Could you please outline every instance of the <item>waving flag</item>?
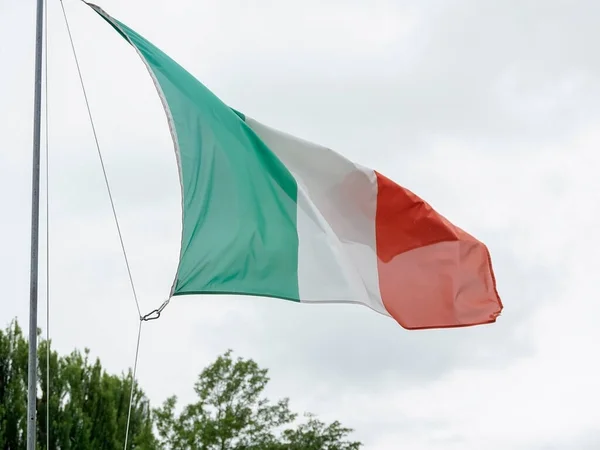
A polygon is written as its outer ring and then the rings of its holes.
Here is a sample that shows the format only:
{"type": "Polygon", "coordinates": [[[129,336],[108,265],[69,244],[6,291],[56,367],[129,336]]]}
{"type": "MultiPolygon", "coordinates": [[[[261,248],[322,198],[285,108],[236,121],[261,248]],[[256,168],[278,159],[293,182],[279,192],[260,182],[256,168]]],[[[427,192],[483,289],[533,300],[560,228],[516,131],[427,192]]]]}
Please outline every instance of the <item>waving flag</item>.
{"type": "Polygon", "coordinates": [[[441,216],[418,196],[381,174],[351,161],[332,150],[273,129],[227,106],[188,72],[143,37],[96,6],[90,5],[134,47],[148,69],[163,103],[173,139],[181,184],[183,219],[181,251],[171,295],[202,294],[248,295],[279,298],[306,303],[357,303],[392,317],[406,329],[465,326],[494,322],[503,308],[497,292],[489,252],[485,245],[441,216]]]}

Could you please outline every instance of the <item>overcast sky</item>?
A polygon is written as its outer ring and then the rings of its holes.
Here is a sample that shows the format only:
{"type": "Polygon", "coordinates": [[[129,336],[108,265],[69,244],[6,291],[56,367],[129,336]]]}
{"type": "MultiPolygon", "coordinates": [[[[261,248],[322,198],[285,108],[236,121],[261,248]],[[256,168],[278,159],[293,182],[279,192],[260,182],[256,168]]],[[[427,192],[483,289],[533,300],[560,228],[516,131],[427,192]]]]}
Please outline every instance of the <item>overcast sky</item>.
{"type": "MultiPolygon", "coordinates": [[[[203,367],[229,348],[271,370],[270,396],[290,396],[292,407],[352,426],[367,449],[523,449],[600,449],[600,337],[599,318],[600,170],[600,2],[567,0],[411,0],[244,0],[104,0],[98,4],[168,53],[228,104],[262,122],[332,148],[362,164],[378,170],[425,198],[442,214],[489,245],[505,310],[496,324],[465,329],[406,331],[392,320],[356,305],[302,305],[267,298],[189,297],[174,299],[159,321],[144,325],[138,379],[155,405],[172,393],[191,401],[193,381],[203,367]]],[[[51,335],[59,352],[87,347],[114,373],[133,365],[137,316],[58,0],[49,4],[49,76],[51,335]]],[[[166,120],[148,73],[132,48],[92,11],[75,0],[66,4],[142,308],[147,313],[165,300],[175,273],[180,235],[180,202],[176,166],[166,120]]],[[[0,0],[0,327],[16,316],[26,329],[28,306],[33,79],[34,1],[0,0]]],[[[44,329],[46,309],[42,294],[39,318],[44,329]]]]}

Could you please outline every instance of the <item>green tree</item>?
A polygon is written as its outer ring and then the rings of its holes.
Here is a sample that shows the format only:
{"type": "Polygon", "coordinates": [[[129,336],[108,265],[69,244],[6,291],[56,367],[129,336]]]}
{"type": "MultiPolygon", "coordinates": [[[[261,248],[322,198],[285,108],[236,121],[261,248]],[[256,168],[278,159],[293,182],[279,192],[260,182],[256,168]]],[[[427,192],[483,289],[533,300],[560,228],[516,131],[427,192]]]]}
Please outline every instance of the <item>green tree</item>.
{"type": "MultiPolygon", "coordinates": [[[[360,450],[361,444],[346,439],[352,431],[336,421],[328,425],[309,414],[305,422],[298,422],[296,414],[291,412],[287,398],[272,403],[264,397],[264,390],[269,380],[266,369],[260,368],[253,360],[233,359],[229,350],[201,372],[195,385],[197,400],[177,412],[177,397],[168,398],[161,407],[152,411],[149,401],[138,385],[134,386],[129,436],[129,449],[144,450],[168,449],[173,450],[360,450]]],[[[90,350],[76,350],[65,356],[59,356],[56,351],[47,352],[50,342],[40,339],[38,368],[39,382],[37,409],[37,440],[39,450],[119,450],[123,449],[132,381],[131,372],[117,376],[106,372],[98,359],[90,361],[90,350]],[[50,435],[46,436],[46,419],[50,417],[50,435]]],[[[5,330],[0,330],[0,450],[24,450],[26,443],[28,342],[17,322],[13,321],[5,330]]]]}
{"type": "MultiPolygon", "coordinates": [[[[39,450],[48,450],[46,431],[47,405],[50,410],[50,449],[73,450],[119,450],[123,448],[131,385],[131,373],[118,376],[107,374],[98,359],[90,363],[88,349],[82,353],[75,351],[65,357],[59,357],[55,351],[50,352],[50,384],[47,383],[47,350],[48,342],[42,339],[38,348],[39,362],[38,366],[40,386],[37,405],[37,437],[39,450]]],[[[28,344],[17,322],[13,321],[4,332],[0,330],[0,450],[20,450],[25,448],[26,438],[28,344]]],[[[129,439],[132,449],[153,450],[158,448],[153,432],[152,414],[148,400],[141,389],[135,385],[129,439]]]]}
{"type": "Polygon", "coordinates": [[[288,398],[272,403],[261,395],[268,382],[267,369],[262,369],[252,360],[239,358],[234,361],[229,350],[201,372],[195,385],[198,401],[185,406],[180,414],[176,413],[177,400],[175,396],[167,399],[161,407],[155,410],[155,420],[162,447],[177,450],[358,450],[362,444],[345,440],[352,430],[343,427],[337,422],[327,425],[309,414],[307,423],[295,425],[297,414],[291,413],[288,398]]]}
{"type": "Polygon", "coordinates": [[[13,321],[5,331],[0,330],[0,449],[7,450],[24,448],[24,440],[26,432],[27,381],[28,347],[22,331],[17,322],[13,321]]]}
{"type": "Polygon", "coordinates": [[[352,432],[352,429],[344,427],[337,421],[327,425],[311,414],[307,414],[308,421],[295,428],[287,429],[283,432],[282,447],[287,450],[359,450],[362,444],[358,442],[344,441],[345,437],[352,432]]]}

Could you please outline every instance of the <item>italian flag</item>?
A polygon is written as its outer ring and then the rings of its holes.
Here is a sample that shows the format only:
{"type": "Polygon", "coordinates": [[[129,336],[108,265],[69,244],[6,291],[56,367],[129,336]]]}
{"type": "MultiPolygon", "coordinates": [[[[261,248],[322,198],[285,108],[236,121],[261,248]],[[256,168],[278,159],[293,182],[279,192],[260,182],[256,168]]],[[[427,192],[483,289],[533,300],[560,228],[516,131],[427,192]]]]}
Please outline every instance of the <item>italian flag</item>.
{"type": "Polygon", "coordinates": [[[356,303],[391,317],[406,329],[467,326],[494,322],[503,308],[497,292],[489,252],[485,245],[444,218],[418,196],[381,174],[347,159],[330,149],[295,137],[269,127],[229,107],[177,63],[137,33],[96,6],[90,5],[132,45],[147,67],[162,101],[173,139],[181,184],[183,221],[180,257],[171,295],[204,294],[221,294],[271,297],[305,303],[356,303]]]}

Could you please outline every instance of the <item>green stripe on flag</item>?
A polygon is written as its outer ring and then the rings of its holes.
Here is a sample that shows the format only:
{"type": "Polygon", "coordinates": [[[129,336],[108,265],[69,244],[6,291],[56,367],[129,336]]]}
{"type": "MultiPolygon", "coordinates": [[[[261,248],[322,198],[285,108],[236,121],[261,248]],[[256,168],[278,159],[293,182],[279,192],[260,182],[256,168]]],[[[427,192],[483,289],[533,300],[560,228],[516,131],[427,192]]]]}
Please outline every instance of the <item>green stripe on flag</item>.
{"type": "Polygon", "coordinates": [[[242,117],[227,106],[189,73],[164,53],[128,27],[95,9],[135,46],[158,84],[157,88],[167,106],[167,114],[172,121],[173,137],[179,155],[183,202],[183,228],[180,260],[173,295],[208,293],[222,293],[266,296],[299,300],[298,282],[297,185],[295,179],[283,164],[246,124],[242,117]]]}

